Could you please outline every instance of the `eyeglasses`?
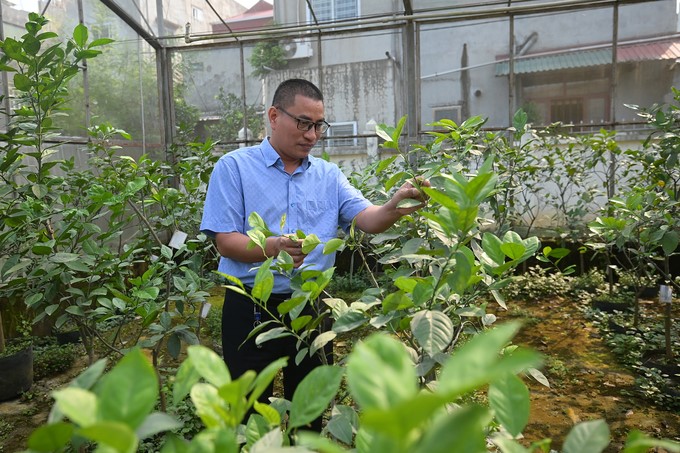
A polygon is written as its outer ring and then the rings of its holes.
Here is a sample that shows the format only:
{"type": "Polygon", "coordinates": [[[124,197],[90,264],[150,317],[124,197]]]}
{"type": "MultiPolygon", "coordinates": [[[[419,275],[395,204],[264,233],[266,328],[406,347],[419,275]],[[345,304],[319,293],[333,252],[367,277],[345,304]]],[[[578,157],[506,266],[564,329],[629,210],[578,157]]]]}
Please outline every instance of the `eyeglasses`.
{"type": "Polygon", "coordinates": [[[288,112],[280,107],[275,107],[279,110],[297,122],[297,129],[303,131],[308,131],[314,128],[316,133],[322,134],[326,132],[329,128],[330,124],[323,120],[317,122],[313,122],[293,115],[288,112]]]}

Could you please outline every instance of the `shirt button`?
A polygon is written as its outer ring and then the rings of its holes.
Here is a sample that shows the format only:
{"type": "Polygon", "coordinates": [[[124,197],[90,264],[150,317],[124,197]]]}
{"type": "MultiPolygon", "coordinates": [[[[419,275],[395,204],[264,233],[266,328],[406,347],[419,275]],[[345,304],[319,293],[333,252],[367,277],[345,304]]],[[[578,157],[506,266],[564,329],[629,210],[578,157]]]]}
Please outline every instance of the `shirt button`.
{"type": "Polygon", "coordinates": [[[291,207],[294,207],[295,205],[295,203],[291,203],[291,207]]]}

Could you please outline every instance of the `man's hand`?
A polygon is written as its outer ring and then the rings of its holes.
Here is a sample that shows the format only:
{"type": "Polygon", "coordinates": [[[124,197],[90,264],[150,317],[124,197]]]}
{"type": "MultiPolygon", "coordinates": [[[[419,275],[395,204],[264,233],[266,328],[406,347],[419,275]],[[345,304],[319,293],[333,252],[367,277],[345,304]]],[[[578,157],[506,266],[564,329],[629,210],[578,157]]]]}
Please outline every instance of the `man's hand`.
{"type": "Polygon", "coordinates": [[[397,210],[401,216],[408,215],[427,205],[428,196],[422,191],[421,187],[430,187],[430,181],[422,178],[416,178],[416,181],[407,181],[399,188],[392,198],[392,202],[396,202],[397,210]]]}
{"type": "Polygon", "coordinates": [[[293,234],[289,235],[284,235],[275,237],[275,247],[277,251],[275,257],[281,251],[285,251],[292,257],[295,268],[299,268],[302,264],[306,256],[302,250],[302,241],[293,234]]]}

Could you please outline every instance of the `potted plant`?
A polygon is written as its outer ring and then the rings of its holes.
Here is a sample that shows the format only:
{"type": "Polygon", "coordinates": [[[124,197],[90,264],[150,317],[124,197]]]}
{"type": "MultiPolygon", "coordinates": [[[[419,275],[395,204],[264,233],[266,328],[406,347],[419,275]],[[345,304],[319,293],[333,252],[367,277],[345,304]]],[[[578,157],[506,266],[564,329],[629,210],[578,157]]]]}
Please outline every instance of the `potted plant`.
{"type": "Polygon", "coordinates": [[[26,33],[18,39],[8,38],[1,42],[0,70],[10,74],[17,94],[10,111],[0,110],[7,120],[6,130],[0,134],[0,178],[3,182],[0,194],[0,300],[23,301],[29,309],[37,314],[36,322],[52,314],[53,301],[60,297],[59,290],[72,281],[60,269],[82,270],[66,246],[68,241],[79,242],[71,236],[76,233],[83,236],[72,224],[69,228],[59,228],[68,217],[67,194],[65,178],[56,174],[55,168],[61,165],[61,170],[68,174],[67,164],[52,158],[60,131],[54,124],[55,118],[65,110],[69,81],[79,73],[83,60],[97,56],[101,52],[93,48],[112,41],[105,39],[88,42],[87,28],[82,25],[77,25],[72,36],[65,44],[55,40],[57,34],[43,30],[48,20],[37,14],[31,12],[25,25],[26,33]]]}
{"type": "Polygon", "coordinates": [[[0,315],[0,401],[5,401],[16,397],[31,388],[33,381],[33,353],[30,338],[26,337],[11,341],[6,340],[3,326],[1,312],[0,315]]]}

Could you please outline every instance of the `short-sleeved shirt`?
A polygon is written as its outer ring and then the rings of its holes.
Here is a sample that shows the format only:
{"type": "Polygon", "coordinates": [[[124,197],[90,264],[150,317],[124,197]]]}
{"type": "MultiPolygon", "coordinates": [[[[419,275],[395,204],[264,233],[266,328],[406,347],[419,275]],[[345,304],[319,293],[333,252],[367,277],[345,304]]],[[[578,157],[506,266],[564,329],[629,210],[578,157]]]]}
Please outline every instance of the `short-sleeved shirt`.
{"type": "MultiPolygon", "coordinates": [[[[356,215],[372,204],[360,192],[352,186],[337,165],[309,155],[292,175],[285,172],[283,162],[268,140],[264,139],[259,145],[243,148],[227,153],[218,160],[210,178],[200,230],[213,238],[216,233],[238,232],[244,234],[251,228],[247,221],[251,213],[255,212],[261,216],[271,231],[277,234],[290,234],[300,230],[307,234],[316,234],[323,243],[337,236],[339,227],[347,231],[356,215]],[[281,220],[285,214],[285,222],[281,230],[281,220]]],[[[245,285],[252,286],[256,272],[254,268],[262,263],[245,263],[221,256],[218,268],[220,272],[236,277],[245,285]]],[[[303,265],[311,269],[326,270],[334,265],[335,254],[323,255],[323,246],[319,246],[305,258],[303,265]]],[[[290,282],[286,276],[275,274],[274,293],[290,293],[290,282]]]]}

